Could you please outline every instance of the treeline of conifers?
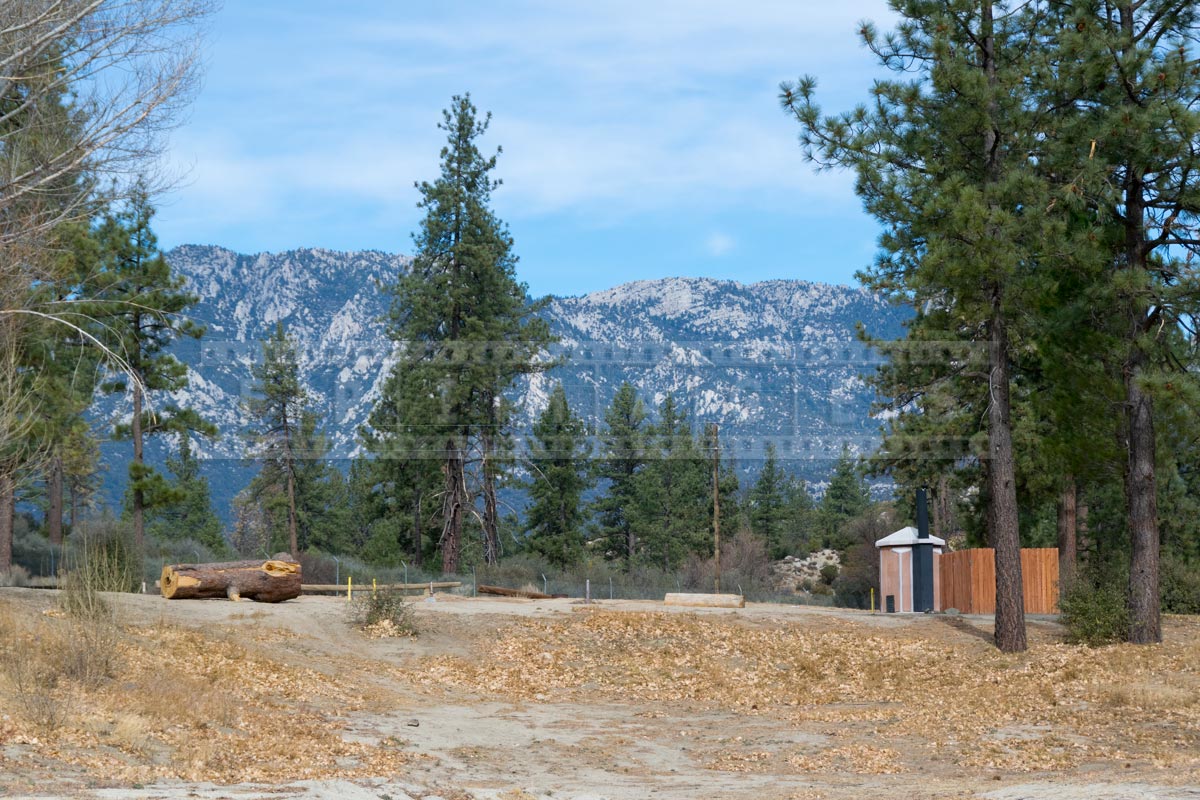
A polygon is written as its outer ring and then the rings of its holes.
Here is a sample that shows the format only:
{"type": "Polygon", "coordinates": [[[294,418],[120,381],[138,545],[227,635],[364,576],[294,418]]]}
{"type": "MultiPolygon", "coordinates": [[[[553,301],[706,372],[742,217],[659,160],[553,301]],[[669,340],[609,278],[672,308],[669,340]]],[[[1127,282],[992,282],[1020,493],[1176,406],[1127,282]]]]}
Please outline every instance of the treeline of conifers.
{"type": "Polygon", "coordinates": [[[3,570],[12,564],[15,519],[18,561],[46,554],[29,536],[59,548],[82,521],[103,513],[116,520],[142,552],[180,542],[197,557],[265,556],[279,551],[351,555],[374,565],[411,564],[431,572],[455,573],[522,552],[554,569],[569,569],[596,559],[670,574],[688,562],[712,560],[719,530],[727,546],[739,536],[755,538],[750,550],[760,562],[821,547],[845,548],[842,526],[870,505],[863,475],[846,450],[831,466],[829,484],[819,505],[768,447],[756,482],[744,488],[712,429],[686,417],[684,399],[670,395],[651,408],[629,383],[619,388],[598,430],[590,430],[570,408],[561,385],[552,387],[543,412],[518,443],[508,390],[519,376],[543,373],[555,365],[546,355],[552,338],[515,273],[511,236],[488,207],[495,156],[484,156],[475,144],[487,127],[467,97],[457,97],[441,123],[448,135],[439,179],[420,185],[425,212],[411,269],[397,276],[388,323],[398,356],[360,438],[366,453],[346,467],[329,460],[329,443],[300,373],[297,343],[281,322],[264,342],[242,410],[246,428],[227,432],[170,399],[187,385],[187,368],[171,351],[176,342],[205,334],[186,314],[196,300],[157,249],[150,198],[144,191],[58,231],[56,263],[38,288],[71,303],[74,324],[24,328],[14,378],[27,402],[18,415],[29,423],[12,428],[0,470],[3,570]],[[212,507],[209,487],[194,453],[197,439],[239,436],[258,472],[234,500],[233,526],[227,531],[212,507]],[[101,508],[100,438],[127,439],[132,454],[121,508],[101,508]],[[97,396],[118,392],[129,404],[117,422],[94,424],[86,415],[97,396]],[[148,440],[158,438],[170,453],[162,470],[144,460],[148,440]],[[17,519],[16,507],[38,509],[17,519]]]}

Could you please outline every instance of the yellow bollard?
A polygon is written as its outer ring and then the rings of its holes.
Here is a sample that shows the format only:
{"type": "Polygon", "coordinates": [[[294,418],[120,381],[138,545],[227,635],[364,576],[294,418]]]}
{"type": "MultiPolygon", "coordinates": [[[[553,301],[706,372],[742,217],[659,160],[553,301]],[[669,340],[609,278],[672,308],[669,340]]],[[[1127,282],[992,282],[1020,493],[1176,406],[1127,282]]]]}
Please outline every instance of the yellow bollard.
{"type": "Polygon", "coordinates": [[[376,593],[377,587],[376,582],[376,578],[372,577],[372,591],[373,597],[376,593]]]}
{"type": "Polygon", "coordinates": [[[870,609],[872,614],[876,613],[875,612],[874,587],[870,587],[870,609]]]}
{"type": "Polygon", "coordinates": [[[352,598],[352,576],[348,576],[347,587],[347,599],[349,602],[352,598]]]}

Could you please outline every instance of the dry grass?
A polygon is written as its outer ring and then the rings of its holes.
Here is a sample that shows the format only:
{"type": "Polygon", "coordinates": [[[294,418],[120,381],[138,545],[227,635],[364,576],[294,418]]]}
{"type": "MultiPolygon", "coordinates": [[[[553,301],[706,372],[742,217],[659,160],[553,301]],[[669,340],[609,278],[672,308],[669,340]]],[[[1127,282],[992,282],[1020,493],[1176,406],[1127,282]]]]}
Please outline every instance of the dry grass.
{"type": "Polygon", "coordinates": [[[600,612],[555,621],[523,621],[502,632],[477,658],[439,657],[429,659],[418,680],[431,690],[450,687],[496,698],[578,703],[642,703],[676,709],[716,709],[808,728],[843,739],[819,750],[744,749],[715,757],[713,768],[733,771],[892,773],[917,769],[930,758],[955,768],[1052,771],[1118,760],[1184,770],[1200,767],[1199,642],[1190,636],[1186,643],[1149,647],[1125,645],[1094,649],[1062,644],[1040,644],[1021,656],[1003,655],[978,638],[949,631],[939,638],[884,632],[843,621],[820,629],[791,623],[762,628],[718,616],[600,612]]]}
{"type": "Polygon", "coordinates": [[[352,686],[335,677],[283,664],[250,652],[231,639],[210,638],[191,630],[165,625],[119,629],[114,644],[115,680],[100,680],[67,656],[82,645],[77,621],[59,612],[42,613],[0,604],[0,740],[74,767],[105,781],[135,783],[166,779],[269,782],[399,773],[411,758],[392,743],[373,745],[346,741],[334,715],[364,707],[367,699],[352,686]]]}

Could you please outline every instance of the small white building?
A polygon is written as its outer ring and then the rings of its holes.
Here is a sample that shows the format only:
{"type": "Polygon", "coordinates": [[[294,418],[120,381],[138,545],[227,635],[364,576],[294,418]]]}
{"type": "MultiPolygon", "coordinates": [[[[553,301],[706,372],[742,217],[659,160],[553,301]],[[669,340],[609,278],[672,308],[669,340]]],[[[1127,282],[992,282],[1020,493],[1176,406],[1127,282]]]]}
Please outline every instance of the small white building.
{"type": "Polygon", "coordinates": [[[912,612],[914,608],[913,569],[913,546],[919,542],[933,545],[933,584],[934,610],[941,610],[940,573],[939,565],[940,557],[945,547],[945,540],[931,535],[925,539],[919,539],[917,527],[908,526],[876,541],[880,559],[880,610],[887,612],[912,612]]]}

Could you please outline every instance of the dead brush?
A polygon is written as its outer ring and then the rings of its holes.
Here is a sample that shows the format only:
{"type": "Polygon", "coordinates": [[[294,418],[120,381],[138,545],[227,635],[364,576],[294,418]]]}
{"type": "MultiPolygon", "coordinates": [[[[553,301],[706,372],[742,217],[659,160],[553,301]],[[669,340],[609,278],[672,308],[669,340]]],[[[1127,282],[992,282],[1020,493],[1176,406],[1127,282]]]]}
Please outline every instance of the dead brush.
{"type": "Polygon", "coordinates": [[[65,724],[71,704],[70,688],[65,681],[66,676],[59,658],[65,644],[62,626],[53,624],[51,620],[36,620],[31,624],[17,618],[7,607],[0,611],[0,641],[4,642],[0,654],[0,672],[3,676],[5,693],[27,722],[42,736],[49,736],[65,724]]]}
{"type": "Polygon", "coordinates": [[[1200,704],[1200,693],[1195,690],[1177,686],[1153,685],[1115,685],[1101,691],[1099,698],[1102,704],[1111,708],[1137,708],[1149,710],[1160,710],[1193,708],[1200,704]]]}
{"type": "Polygon", "coordinates": [[[87,685],[93,685],[115,676],[118,670],[120,630],[113,606],[103,593],[130,590],[134,581],[135,562],[130,545],[120,533],[95,534],[84,531],[82,544],[66,571],[60,574],[61,588],[59,601],[70,622],[72,642],[60,654],[64,672],[68,677],[87,685]]]}

